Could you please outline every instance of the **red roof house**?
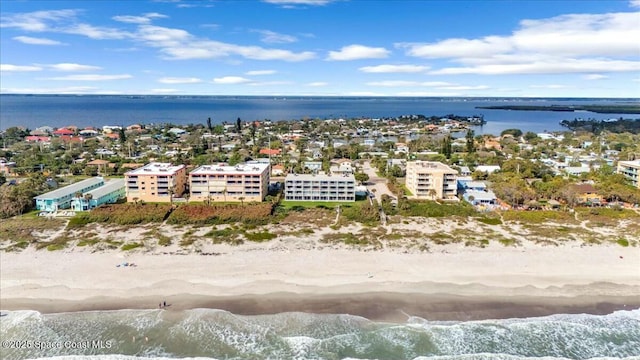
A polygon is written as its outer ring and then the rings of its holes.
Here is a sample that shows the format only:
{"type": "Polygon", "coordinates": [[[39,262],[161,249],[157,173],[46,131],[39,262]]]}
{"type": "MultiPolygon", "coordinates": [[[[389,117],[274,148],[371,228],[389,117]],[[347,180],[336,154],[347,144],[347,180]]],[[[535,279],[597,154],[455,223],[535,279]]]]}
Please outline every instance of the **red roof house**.
{"type": "Polygon", "coordinates": [[[260,149],[259,153],[265,155],[280,155],[281,151],[281,149],[274,149],[262,148],[264,149],[260,149]]]}

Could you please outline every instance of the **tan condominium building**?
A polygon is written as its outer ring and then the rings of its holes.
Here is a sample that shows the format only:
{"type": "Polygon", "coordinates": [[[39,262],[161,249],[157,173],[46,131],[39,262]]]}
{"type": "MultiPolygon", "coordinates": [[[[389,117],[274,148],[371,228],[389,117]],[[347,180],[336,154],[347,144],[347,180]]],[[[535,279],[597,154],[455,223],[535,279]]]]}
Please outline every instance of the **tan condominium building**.
{"type": "Polygon", "coordinates": [[[639,160],[629,161],[619,161],[617,168],[617,173],[624,175],[629,181],[631,185],[635,187],[640,189],[640,158],[639,160]]]}
{"type": "Polygon", "coordinates": [[[190,194],[190,201],[259,202],[263,201],[268,192],[270,176],[270,164],[266,163],[252,162],[230,166],[225,164],[213,165],[208,165],[200,166],[189,173],[190,194]]]}
{"type": "Polygon", "coordinates": [[[185,165],[173,165],[169,163],[159,163],[153,162],[142,167],[125,173],[126,194],[128,202],[138,201],[151,202],[170,202],[172,197],[180,197],[186,191],[187,175],[185,165]]]}
{"type": "Polygon", "coordinates": [[[314,175],[290,174],[285,177],[285,199],[289,201],[324,201],[351,202],[355,201],[355,187],[356,183],[354,175],[349,174],[341,175],[314,175]]]}
{"type": "Polygon", "coordinates": [[[406,163],[406,187],[417,199],[448,199],[456,196],[457,188],[457,171],[444,164],[439,162],[421,161],[410,161],[406,163]]]}

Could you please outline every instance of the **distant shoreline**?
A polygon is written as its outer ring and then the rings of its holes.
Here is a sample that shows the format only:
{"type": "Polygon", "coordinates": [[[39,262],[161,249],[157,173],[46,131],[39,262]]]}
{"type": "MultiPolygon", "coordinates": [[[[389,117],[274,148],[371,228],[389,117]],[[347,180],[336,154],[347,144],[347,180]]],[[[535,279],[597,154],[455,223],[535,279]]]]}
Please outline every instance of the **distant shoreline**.
{"type": "MultiPolygon", "coordinates": [[[[370,320],[403,323],[415,316],[434,321],[464,321],[513,318],[526,318],[546,316],[557,314],[579,314],[606,315],[619,310],[632,310],[640,308],[640,299],[636,296],[579,296],[575,297],[513,296],[463,296],[452,294],[432,294],[385,292],[330,294],[329,295],[286,293],[256,294],[233,296],[209,296],[193,294],[175,294],[162,299],[170,305],[164,310],[172,312],[179,312],[195,309],[211,309],[227,311],[237,315],[268,315],[281,313],[298,312],[318,314],[346,314],[364,317],[370,320]]],[[[45,314],[97,311],[141,310],[159,310],[157,306],[144,306],[157,304],[158,296],[143,296],[127,298],[105,297],[88,298],[83,300],[59,300],[20,298],[2,300],[2,311],[33,310],[45,314]]]]}
{"type": "Polygon", "coordinates": [[[579,106],[573,105],[564,106],[556,105],[511,105],[489,106],[481,106],[475,107],[478,109],[503,110],[526,111],[541,111],[564,112],[568,112],[585,111],[602,114],[640,114],[640,105],[633,105],[580,105],[579,106]]]}

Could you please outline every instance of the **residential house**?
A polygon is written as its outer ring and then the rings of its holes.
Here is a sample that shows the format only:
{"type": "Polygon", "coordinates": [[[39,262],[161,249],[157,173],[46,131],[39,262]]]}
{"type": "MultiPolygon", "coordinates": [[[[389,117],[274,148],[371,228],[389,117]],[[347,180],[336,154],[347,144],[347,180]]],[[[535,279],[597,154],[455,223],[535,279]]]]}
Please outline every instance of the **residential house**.
{"type": "Polygon", "coordinates": [[[284,171],[285,169],[283,165],[282,164],[279,164],[272,166],[271,175],[274,176],[280,176],[284,175],[284,171]]]}
{"type": "Polygon", "coordinates": [[[268,189],[270,177],[270,164],[259,162],[249,162],[247,163],[230,166],[224,163],[215,165],[203,165],[191,171],[189,175],[190,193],[190,201],[226,201],[241,202],[245,201],[254,202],[262,202],[268,193],[268,189]]]}
{"type": "Polygon", "coordinates": [[[305,168],[312,172],[317,172],[322,170],[322,162],[320,161],[305,161],[307,162],[303,162],[303,168],[305,168]]]}
{"type": "Polygon", "coordinates": [[[125,173],[126,185],[126,194],[128,202],[140,200],[146,202],[168,202],[172,201],[172,197],[180,197],[185,192],[187,180],[186,165],[173,165],[169,163],[162,163],[152,162],[142,167],[125,173]]]}
{"type": "Polygon", "coordinates": [[[581,184],[577,185],[574,185],[573,188],[576,193],[577,202],[580,204],[600,204],[604,202],[604,198],[598,194],[596,189],[590,184],[581,184]]]}
{"type": "Polygon", "coordinates": [[[103,177],[93,177],[75,183],[46,193],[35,197],[36,207],[39,211],[54,212],[64,209],[69,209],[71,206],[71,202],[77,193],[85,193],[103,186],[105,183],[103,177]]]}
{"type": "Polygon", "coordinates": [[[475,168],[475,171],[477,171],[485,173],[492,173],[498,171],[502,170],[501,169],[499,165],[480,165],[475,168]]]}
{"type": "Polygon", "coordinates": [[[491,191],[468,190],[463,193],[463,199],[469,203],[475,206],[485,206],[489,207],[499,204],[496,195],[491,191]]]}
{"type": "Polygon", "coordinates": [[[455,197],[457,190],[457,184],[456,180],[458,172],[443,163],[417,160],[419,161],[411,161],[407,162],[406,173],[406,187],[417,199],[450,199],[455,197]]]}
{"type": "Polygon", "coordinates": [[[355,189],[356,183],[354,175],[337,176],[333,175],[317,175],[289,174],[285,179],[285,199],[288,201],[320,201],[351,202],[355,201],[355,189]]]}
{"type": "Polygon", "coordinates": [[[10,162],[3,158],[0,158],[0,174],[9,175],[11,175],[14,171],[16,164],[15,162],[10,162]]]}

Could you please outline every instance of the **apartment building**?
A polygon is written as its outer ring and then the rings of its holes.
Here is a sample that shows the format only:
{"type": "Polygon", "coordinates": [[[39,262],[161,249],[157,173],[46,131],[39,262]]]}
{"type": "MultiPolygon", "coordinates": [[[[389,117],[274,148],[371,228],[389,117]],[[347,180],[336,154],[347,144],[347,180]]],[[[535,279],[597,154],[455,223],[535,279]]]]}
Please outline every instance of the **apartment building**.
{"type": "Polygon", "coordinates": [[[114,179],[104,183],[104,185],[93,190],[87,192],[78,197],[74,197],[71,201],[71,208],[75,211],[87,211],[102,205],[115,203],[126,197],[125,184],[125,179],[114,179]]]}
{"type": "Polygon", "coordinates": [[[439,162],[421,161],[409,161],[406,165],[406,187],[417,199],[448,199],[456,196],[457,188],[457,171],[444,164],[439,162]]]}
{"type": "Polygon", "coordinates": [[[190,201],[213,201],[238,202],[242,201],[253,202],[262,202],[267,195],[270,178],[270,164],[262,162],[251,162],[232,166],[225,164],[200,166],[189,173],[190,195],[190,201]]]}
{"type": "Polygon", "coordinates": [[[171,196],[176,197],[180,197],[186,191],[187,175],[185,165],[173,165],[169,163],[159,163],[153,162],[134,170],[125,173],[126,195],[128,202],[138,201],[151,202],[167,202],[171,201],[171,196]]]}
{"type": "Polygon", "coordinates": [[[640,189],[640,158],[639,160],[629,161],[619,161],[617,168],[617,173],[624,175],[630,182],[633,186],[640,189]]]}
{"type": "Polygon", "coordinates": [[[356,181],[354,175],[314,175],[290,174],[285,177],[285,200],[296,201],[332,201],[351,202],[355,201],[355,189],[356,181]]]}
{"type": "Polygon", "coordinates": [[[104,186],[105,182],[102,177],[92,177],[52,191],[38,196],[34,197],[36,204],[36,208],[41,211],[54,212],[64,209],[70,209],[72,201],[78,194],[83,194],[104,186]]]}

